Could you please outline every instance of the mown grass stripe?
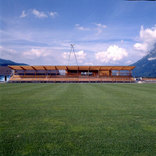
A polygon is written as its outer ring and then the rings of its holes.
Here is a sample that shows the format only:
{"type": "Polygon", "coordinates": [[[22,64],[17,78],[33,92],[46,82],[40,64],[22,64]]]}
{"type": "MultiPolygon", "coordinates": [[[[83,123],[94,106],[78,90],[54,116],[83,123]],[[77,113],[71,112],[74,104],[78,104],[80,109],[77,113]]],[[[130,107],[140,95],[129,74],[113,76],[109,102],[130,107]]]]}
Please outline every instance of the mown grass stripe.
{"type": "Polygon", "coordinates": [[[155,84],[96,84],[4,84],[6,85],[0,84],[0,89],[2,87],[0,98],[0,145],[0,154],[3,155],[60,155],[129,155],[156,155],[155,141],[156,135],[156,117],[155,119],[156,109],[155,84]]]}

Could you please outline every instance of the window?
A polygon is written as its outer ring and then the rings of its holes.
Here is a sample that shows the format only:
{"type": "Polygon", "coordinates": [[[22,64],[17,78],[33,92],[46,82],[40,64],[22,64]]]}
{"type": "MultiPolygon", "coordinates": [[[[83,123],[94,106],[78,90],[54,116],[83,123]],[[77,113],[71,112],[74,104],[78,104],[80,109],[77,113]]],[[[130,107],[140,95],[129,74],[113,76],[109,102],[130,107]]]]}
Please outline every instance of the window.
{"type": "Polygon", "coordinates": [[[88,76],[89,74],[89,76],[94,74],[91,72],[81,72],[81,75],[84,76],[88,76]]]}
{"type": "Polygon", "coordinates": [[[59,74],[62,75],[66,75],[66,70],[59,70],[59,74]]]}

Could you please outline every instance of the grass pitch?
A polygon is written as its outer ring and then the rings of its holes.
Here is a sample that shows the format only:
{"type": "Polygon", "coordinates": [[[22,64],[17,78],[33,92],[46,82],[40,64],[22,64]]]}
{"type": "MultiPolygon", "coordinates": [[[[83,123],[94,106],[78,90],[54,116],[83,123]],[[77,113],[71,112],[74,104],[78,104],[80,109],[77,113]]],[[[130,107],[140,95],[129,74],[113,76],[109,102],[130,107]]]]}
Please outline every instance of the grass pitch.
{"type": "Polygon", "coordinates": [[[94,155],[102,155],[151,156],[156,156],[156,84],[0,84],[0,155],[12,156],[31,155],[39,156],[40,155],[56,155],[60,156],[67,155],[94,155]]]}

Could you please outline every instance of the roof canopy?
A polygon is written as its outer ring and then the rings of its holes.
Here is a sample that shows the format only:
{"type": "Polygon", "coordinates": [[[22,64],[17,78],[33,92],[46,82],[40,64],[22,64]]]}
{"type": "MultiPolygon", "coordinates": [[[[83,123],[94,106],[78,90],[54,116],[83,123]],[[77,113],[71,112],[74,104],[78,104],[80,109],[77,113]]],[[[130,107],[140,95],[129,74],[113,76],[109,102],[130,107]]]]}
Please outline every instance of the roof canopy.
{"type": "Polygon", "coordinates": [[[135,68],[135,66],[9,66],[11,69],[16,70],[37,70],[35,71],[40,70],[83,70],[81,71],[88,70],[86,71],[90,70],[88,71],[101,70],[131,70],[135,68]]]}

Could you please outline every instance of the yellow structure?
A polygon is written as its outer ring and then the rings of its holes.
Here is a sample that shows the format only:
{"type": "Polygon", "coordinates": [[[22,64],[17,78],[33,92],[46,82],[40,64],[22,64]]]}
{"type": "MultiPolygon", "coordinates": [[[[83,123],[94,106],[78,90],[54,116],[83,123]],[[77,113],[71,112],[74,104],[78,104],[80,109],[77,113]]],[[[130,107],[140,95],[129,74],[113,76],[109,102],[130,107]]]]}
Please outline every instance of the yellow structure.
{"type": "Polygon", "coordinates": [[[10,82],[134,82],[134,80],[131,73],[135,66],[9,66],[13,71],[13,73],[11,77],[10,82]]]}

